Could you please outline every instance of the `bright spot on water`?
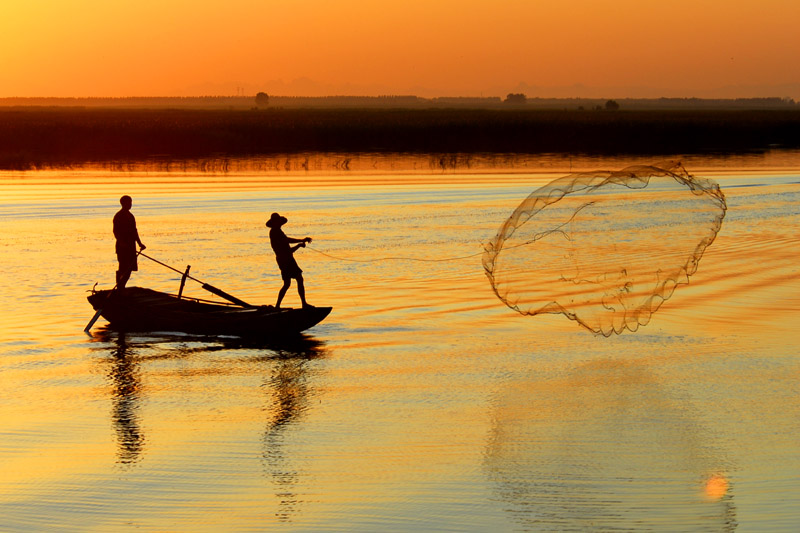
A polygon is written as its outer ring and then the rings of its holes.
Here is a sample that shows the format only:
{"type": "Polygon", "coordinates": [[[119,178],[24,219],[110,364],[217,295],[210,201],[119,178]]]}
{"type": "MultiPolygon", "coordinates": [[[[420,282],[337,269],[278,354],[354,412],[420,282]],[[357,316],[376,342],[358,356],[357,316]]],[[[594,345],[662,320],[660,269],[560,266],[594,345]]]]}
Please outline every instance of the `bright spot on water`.
{"type": "Polygon", "coordinates": [[[705,482],[704,492],[706,497],[714,501],[717,501],[724,497],[728,490],[729,484],[727,479],[723,476],[719,474],[714,474],[705,482]]]}

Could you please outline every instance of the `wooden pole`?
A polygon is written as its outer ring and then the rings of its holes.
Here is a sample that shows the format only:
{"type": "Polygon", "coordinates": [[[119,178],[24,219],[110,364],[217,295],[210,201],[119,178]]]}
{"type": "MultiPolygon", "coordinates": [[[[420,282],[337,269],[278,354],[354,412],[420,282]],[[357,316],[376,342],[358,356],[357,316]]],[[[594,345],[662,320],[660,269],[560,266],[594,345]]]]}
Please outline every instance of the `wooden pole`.
{"type": "Polygon", "coordinates": [[[187,277],[188,277],[191,266],[187,265],[185,272],[183,274],[181,281],[178,295],[178,299],[180,299],[184,288],[187,277]]]}
{"type": "MultiPolygon", "coordinates": [[[[256,307],[241,300],[219,289],[191,276],[186,273],[186,277],[201,284],[201,288],[219,296],[231,302],[244,307],[252,308],[256,307]]],[[[155,259],[145,254],[140,252],[140,255],[171,270],[180,274],[184,274],[181,271],[173,267],[155,259]]]]}

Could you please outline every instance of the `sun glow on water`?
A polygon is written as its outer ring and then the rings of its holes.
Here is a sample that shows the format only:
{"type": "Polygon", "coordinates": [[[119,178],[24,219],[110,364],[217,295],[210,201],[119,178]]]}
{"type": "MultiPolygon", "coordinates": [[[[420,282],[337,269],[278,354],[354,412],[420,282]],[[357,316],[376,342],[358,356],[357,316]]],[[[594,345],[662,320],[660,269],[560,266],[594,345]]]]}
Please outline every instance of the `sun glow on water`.
{"type": "MultiPolygon", "coordinates": [[[[360,260],[391,256],[427,258],[473,256],[526,194],[557,176],[496,170],[492,173],[389,173],[383,187],[378,173],[327,177],[309,187],[300,173],[274,187],[274,176],[179,174],[143,175],[87,173],[32,173],[0,181],[0,193],[15,200],[0,203],[0,298],[7,303],[0,325],[0,458],[7,467],[0,481],[0,530],[111,529],[133,526],[153,530],[294,528],[371,531],[381,527],[426,530],[596,529],[648,524],[655,530],[679,523],[687,530],[776,529],[798,522],[799,468],[796,439],[800,408],[800,340],[795,331],[800,309],[796,254],[800,226],[798,172],[715,173],[729,204],[724,226],[689,283],[664,304],[649,325],[605,339],[556,316],[521,317],[500,303],[488,285],[478,257],[453,262],[349,262],[299,250],[309,301],[335,310],[300,343],[292,346],[254,346],[233,338],[204,338],[163,333],[119,334],[98,323],[89,337],[81,332],[93,311],[84,298],[95,282],[110,288],[116,267],[111,222],[120,194],[134,189],[134,212],[149,253],[247,301],[271,304],[281,284],[263,223],[273,210],[288,214],[287,235],[313,236],[313,246],[336,257],[360,260]]],[[[130,284],[176,293],[181,276],[152,263],[142,261],[130,284]]],[[[206,296],[197,285],[187,286],[189,296],[206,296]]]]}

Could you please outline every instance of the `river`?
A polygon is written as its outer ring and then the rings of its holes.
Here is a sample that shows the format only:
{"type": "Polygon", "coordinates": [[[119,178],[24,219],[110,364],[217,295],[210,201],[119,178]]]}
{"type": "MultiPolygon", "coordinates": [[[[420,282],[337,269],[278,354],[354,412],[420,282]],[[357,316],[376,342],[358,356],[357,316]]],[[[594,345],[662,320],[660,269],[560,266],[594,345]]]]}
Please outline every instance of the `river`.
{"type": "MultiPolygon", "coordinates": [[[[718,182],[727,200],[727,213],[718,235],[691,275],[639,330],[603,338],[561,315],[521,316],[496,298],[480,264],[483,247],[524,197],[570,171],[651,163],[638,160],[577,158],[521,159],[316,157],[241,163],[124,166],[0,173],[0,297],[3,303],[0,345],[0,529],[86,531],[322,530],[341,531],[563,531],[575,530],[795,531],[800,519],[800,332],[800,273],[800,157],[694,157],[683,162],[689,172],[718,182]],[[281,283],[264,224],[274,210],[289,218],[285,233],[314,240],[297,254],[311,304],[334,306],[332,314],[298,341],[274,344],[164,333],[117,333],[101,318],[88,336],[82,329],[94,313],[85,299],[92,287],[111,288],[116,267],[111,222],[121,194],[129,194],[147,254],[248,301],[272,304],[281,283]]],[[[180,276],[142,258],[129,284],[177,293],[180,276]]],[[[207,297],[198,284],[189,284],[188,296],[207,297]]],[[[299,305],[293,286],[284,304],[299,305]]]]}

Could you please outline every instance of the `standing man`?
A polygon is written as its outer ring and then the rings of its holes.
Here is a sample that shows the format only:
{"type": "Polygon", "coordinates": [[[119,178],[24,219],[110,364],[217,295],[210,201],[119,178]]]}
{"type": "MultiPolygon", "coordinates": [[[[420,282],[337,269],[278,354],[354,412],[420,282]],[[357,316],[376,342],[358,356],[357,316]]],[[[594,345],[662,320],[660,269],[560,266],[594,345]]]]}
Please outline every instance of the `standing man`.
{"type": "Polygon", "coordinates": [[[130,212],[132,205],[132,197],[125,195],[120,198],[121,209],[115,215],[113,219],[113,232],[116,239],[116,249],[119,265],[116,275],[117,289],[124,289],[133,271],[138,271],[136,244],[140,247],[140,252],[147,248],[141,241],[137,230],[135,216],[130,212]]]}
{"type": "Polygon", "coordinates": [[[287,222],[287,218],[273,212],[271,218],[265,223],[270,230],[269,235],[272,249],[275,253],[277,262],[280,269],[282,278],[284,283],[278,294],[276,308],[280,308],[281,303],[291,283],[292,278],[296,279],[298,292],[303,307],[312,307],[306,302],[304,284],[302,272],[293,255],[297,249],[313,241],[309,236],[302,239],[288,237],[281,228],[287,222]],[[297,246],[289,246],[295,242],[297,246]]]}

